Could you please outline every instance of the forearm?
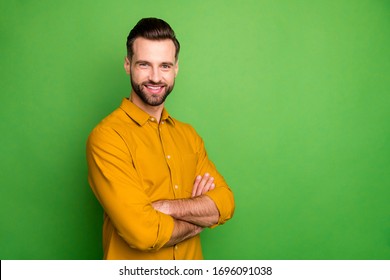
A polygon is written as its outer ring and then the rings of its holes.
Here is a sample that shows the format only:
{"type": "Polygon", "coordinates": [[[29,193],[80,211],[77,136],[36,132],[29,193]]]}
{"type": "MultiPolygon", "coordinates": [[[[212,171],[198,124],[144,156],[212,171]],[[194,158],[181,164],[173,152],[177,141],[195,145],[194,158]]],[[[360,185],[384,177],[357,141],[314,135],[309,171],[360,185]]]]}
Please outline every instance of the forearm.
{"type": "Polygon", "coordinates": [[[174,227],[171,238],[170,239],[164,246],[165,247],[169,247],[177,244],[183,241],[195,236],[200,233],[203,229],[203,227],[184,221],[179,220],[175,220],[174,227]]]}
{"type": "Polygon", "coordinates": [[[213,200],[207,196],[203,195],[201,196],[188,199],[167,200],[163,200],[152,203],[155,209],[171,216],[177,220],[185,221],[198,226],[203,227],[208,227],[213,225],[217,223],[219,218],[219,212],[213,200]]]}

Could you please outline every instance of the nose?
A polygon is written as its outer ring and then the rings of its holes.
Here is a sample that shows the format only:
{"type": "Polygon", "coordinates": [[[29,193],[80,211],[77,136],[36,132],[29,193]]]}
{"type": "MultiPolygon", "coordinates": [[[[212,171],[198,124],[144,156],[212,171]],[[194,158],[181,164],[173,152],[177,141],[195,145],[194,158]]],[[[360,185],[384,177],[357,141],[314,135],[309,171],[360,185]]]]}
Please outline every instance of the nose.
{"type": "Polygon", "coordinates": [[[156,67],[152,67],[150,71],[149,78],[150,81],[157,83],[161,81],[161,74],[158,68],[156,67]]]}

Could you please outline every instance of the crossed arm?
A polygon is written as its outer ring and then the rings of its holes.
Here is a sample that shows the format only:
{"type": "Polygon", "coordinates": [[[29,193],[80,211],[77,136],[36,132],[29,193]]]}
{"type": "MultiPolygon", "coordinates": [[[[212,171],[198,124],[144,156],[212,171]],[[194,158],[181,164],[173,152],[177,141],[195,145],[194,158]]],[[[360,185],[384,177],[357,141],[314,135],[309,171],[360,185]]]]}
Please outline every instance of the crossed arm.
{"type": "Polygon", "coordinates": [[[219,218],[219,212],[213,200],[204,194],[215,188],[214,179],[207,172],[203,177],[199,175],[195,180],[192,193],[192,197],[188,199],[164,200],[160,200],[152,203],[153,207],[157,210],[174,218],[174,227],[172,235],[169,241],[163,247],[169,247],[194,236],[198,234],[206,227],[211,226],[217,223],[219,218]]]}
{"type": "Polygon", "coordinates": [[[213,179],[210,175],[199,176],[195,179],[191,198],[186,199],[154,201],[151,205],[150,197],[146,194],[141,180],[137,171],[133,166],[133,159],[128,147],[118,133],[110,128],[100,127],[92,132],[87,143],[88,177],[92,190],[109,218],[108,228],[104,234],[110,234],[114,230],[132,248],[136,248],[142,251],[153,251],[165,247],[171,246],[199,234],[205,227],[223,223],[232,217],[234,210],[234,199],[232,193],[207,157],[204,148],[199,148],[199,161],[197,170],[202,173],[207,170],[215,176],[216,186],[213,179]],[[142,223],[134,223],[135,220],[146,221],[142,223]]]}

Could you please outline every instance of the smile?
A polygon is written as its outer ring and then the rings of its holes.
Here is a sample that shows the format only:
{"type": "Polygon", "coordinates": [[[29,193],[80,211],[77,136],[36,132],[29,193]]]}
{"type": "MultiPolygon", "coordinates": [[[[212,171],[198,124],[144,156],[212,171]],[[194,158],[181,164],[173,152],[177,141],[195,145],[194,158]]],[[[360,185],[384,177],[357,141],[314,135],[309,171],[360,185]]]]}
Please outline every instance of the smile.
{"type": "Polygon", "coordinates": [[[144,85],[147,90],[152,93],[157,94],[162,92],[165,87],[164,85],[144,85]]]}
{"type": "Polygon", "coordinates": [[[164,86],[145,86],[149,89],[154,90],[158,90],[162,88],[164,86]]]}

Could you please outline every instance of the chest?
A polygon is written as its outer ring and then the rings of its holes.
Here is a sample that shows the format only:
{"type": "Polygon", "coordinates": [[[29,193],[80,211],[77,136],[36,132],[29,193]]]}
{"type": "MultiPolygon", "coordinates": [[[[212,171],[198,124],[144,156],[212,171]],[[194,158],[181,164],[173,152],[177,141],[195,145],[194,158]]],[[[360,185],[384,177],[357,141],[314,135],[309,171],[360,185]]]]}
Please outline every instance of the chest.
{"type": "Polygon", "coordinates": [[[197,161],[198,161],[196,145],[191,136],[180,130],[167,124],[163,125],[155,123],[151,125],[148,124],[143,127],[130,131],[125,140],[131,154],[133,160],[133,164],[142,183],[145,191],[152,201],[163,199],[189,198],[191,196],[193,183],[196,175],[197,161]]]}

